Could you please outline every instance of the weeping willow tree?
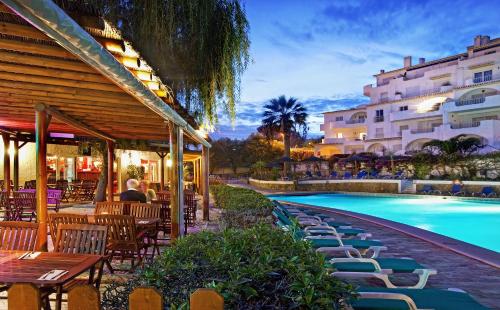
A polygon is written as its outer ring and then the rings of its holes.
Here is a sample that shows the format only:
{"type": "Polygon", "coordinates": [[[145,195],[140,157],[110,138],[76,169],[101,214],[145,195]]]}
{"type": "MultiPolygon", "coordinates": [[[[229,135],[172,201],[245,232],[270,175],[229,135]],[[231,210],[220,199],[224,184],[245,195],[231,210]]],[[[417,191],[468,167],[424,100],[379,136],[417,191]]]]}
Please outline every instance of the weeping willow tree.
{"type": "Polygon", "coordinates": [[[118,28],[124,38],[133,43],[133,45],[153,68],[163,81],[172,88],[177,99],[200,121],[204,119],[213,125],[217,120],[217,111],[224,111],[234,118],[235,114],[235,104],[239,99],[241,75],[245,70],[249,61],[249,48],[250,42],[248,36],[249,27],[244,8],[240,0],[76,0],[57,0],[58,4],[64,9],[71,11],[88,11],[89,7],[118,28]]]}

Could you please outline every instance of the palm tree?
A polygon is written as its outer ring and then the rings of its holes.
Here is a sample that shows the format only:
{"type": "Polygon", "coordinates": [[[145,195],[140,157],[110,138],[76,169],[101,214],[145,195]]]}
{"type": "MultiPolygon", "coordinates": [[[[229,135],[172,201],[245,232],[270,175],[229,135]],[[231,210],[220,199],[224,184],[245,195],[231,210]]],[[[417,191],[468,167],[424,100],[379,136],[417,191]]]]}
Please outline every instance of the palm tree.
{"type": "Polygon", "coordinates": [[[423,145],[423,149],[427,149],[433,153],[437,153],[441,155],[449,156],[454,155],[460,155],[464,156],[469,155],[475,152],[484,146],[480,138],[474,137],[467,137],[464,133],[455,137],[453,137],[447,140],[432,140],[428,142],[423,145]]]}
{"type": "MultiPolygon", "coordinates": [[[[282,134],[284,146],[284,157],[290,157],[290,138],[293,133],[304,136],[307,132],[307,127],[306,120],[308,115],[304,106],[295,98],[291,97],[287,99],[284,95],[274,99],[264,106],[265,110],[263,114],[262,126],[259,128],[259,132],[264,132],[269,138],[278,133],[282,134]]],[[[288,163],[285,163],[284,168],[284,174],[288,175],[288,163]]]]}

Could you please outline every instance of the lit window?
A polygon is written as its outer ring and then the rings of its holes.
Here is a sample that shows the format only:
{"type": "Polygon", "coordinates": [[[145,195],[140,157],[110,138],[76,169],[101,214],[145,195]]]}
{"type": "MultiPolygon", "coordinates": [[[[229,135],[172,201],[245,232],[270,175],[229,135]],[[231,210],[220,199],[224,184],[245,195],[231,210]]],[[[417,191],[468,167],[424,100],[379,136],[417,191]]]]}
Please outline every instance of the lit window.
{"type": "Polygon", "coordinates": [[[343,138],[343,133],[338,132],[340,133],[337,134],[337,138],[343,138]]]}

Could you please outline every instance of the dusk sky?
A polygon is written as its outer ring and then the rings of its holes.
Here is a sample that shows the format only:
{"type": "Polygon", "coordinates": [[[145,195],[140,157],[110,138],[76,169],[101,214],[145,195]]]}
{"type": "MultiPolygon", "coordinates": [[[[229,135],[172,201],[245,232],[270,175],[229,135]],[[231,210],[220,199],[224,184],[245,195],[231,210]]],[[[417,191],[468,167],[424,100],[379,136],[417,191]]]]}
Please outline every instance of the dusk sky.
{"type": "Polygon", "coordinates": [[[244,139],[259,126],[264,105],[269,99],[282,95],[297,97],[309,111],[310,136],[318,136],[323,112],[352,107],[368,101],[362,94],[363,86],[374,82],[373,75],[381,69],[391,70],[402,66],[404,56],[423,57],[430,60],[466,51],[466,47],[472,44],[474,35],[489,35],[493,38],[500,36],[500,0],[457,0],[453,1],[423,0],[415,1],[391,0],[246,0],[245,4],[250,26],[251,50],[252,62],[242,78],[241,101],[237,108],[237,117],[233,125],[227,118],[221,116],[217,131],[210,135],[216,139],[222,137],[244,139]]]}

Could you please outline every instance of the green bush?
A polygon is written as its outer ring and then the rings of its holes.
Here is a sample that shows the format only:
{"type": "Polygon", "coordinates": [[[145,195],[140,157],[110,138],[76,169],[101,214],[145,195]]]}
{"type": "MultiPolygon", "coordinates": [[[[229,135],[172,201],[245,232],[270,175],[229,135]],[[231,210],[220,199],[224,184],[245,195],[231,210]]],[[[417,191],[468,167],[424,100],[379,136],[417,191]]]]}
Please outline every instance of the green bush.
{"type": "Polygon", "coordinates": [[[216,206],[222,209],[220,220],[220,225],[224,228],[240,228],[249,227],[261,222],[271,223],[272,219],[271,214],[273,206],[270,200],[263,195],[254,191],[254,190],[224,185],[216,185],[209,187],[214,198],[216,206]]]}
{"type": "Polygon", "coordinates": [[[206,232],[190,235],[177,241],[175,245],[169,248],[155,261],[146,267],[126,283],[113,283],[106,287],[103,297],[104,308],[110,310],[127,308],[128,295],[136,286],[153,286],[160,290],[164,298],[166,307],[186,309],[189,295],[198,288],[214,288],[224,297],[226,309],[334,309],[340,307],[340,303],[352,294],[352,287],[329,275],[324,266],[324,257],[314,251],[307,242],[294,240],[289,233],[268,225],[259,225],[246,230],[231,229],[221,232],[206,232]]]}

